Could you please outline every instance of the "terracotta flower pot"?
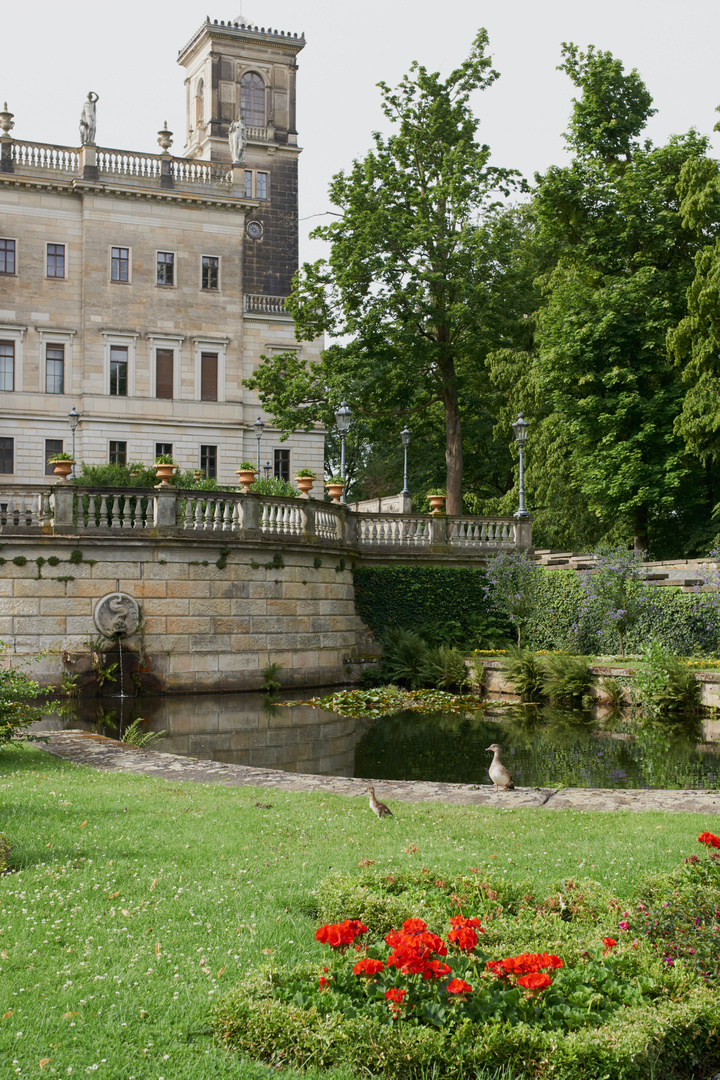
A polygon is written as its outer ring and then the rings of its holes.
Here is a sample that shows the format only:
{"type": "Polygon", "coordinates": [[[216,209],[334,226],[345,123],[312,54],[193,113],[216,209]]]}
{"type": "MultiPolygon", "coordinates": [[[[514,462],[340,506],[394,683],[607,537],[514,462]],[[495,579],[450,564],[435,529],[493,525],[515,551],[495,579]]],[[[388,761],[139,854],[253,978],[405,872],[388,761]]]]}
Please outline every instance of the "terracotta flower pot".
{"type": "Polygon", "coordinates": [[[66,460],[52,462],[55,475],[59,477],[61,481],[67,481],[67,478],[71,475],[75,462],[66,460]]]}
{"type": "Polygon", "coordinates": [[[446,499],[446,495],[428,495],[427,497],[431,507],[431,514],[435,515],[443,513],[444,504],[446,499]]]}
{"type": "Polygon", "coordinates": [[[309,497],[309,493],[313,487],[315,478],[304,476],[296,476],[294,478],[298,488],[305,497],[309,497]]]}
{"type": "Polygon", "coordinates": [[[155,467],[156,471],[156,475],[160,482],[156,487],[168,487],[169,485],[168,481],[172,478],[177,467],[175,464],[157,464],[155,467]]]}
{"type": "Polygon", "coordinates": [[[252,485],[255,481],[257,473],[255,469],[251,470],[238,469],[236,472],[239,484],[243,485],[244,493],[248,493],[252,485]]]}
{"type": "Polygon", "coordinates": [[[340,483],[326,483],[325,487],[333,503],[340,503],[344,488],[344,484],[340,483]]]}

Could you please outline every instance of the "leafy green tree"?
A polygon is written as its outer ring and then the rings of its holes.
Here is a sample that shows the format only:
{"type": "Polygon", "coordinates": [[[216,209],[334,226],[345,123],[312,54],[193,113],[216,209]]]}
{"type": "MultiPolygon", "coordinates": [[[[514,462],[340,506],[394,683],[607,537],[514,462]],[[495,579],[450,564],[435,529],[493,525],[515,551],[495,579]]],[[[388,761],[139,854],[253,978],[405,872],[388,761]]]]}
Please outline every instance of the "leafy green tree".
{"type": "Polygon", "coordinates": [[[596,517],[598,534],[622,543],[632,536],[638,549],[647,549],[650,536],[676,520],[683,506],[702,502],[704,475],[673,428],[686,392],[667,349],[667,334],[683,317],[698,241],[683,225],[677,186],[687,163],[703,161],[708,141],[692,131],[659,148],[638,140],[652,111],[651,98],[636,71],[627,74],[611,54],[565,44],[562,67],[582,93],[574,103],[567,139],[576,156],[568,167],[554,167],[538,178],[533,203],[538,243],[550,265],[540,279],[545,298],[537,313],[534,340],[530,354],[495,359],[494,378],[529,399],[535,447],[528,463],[528,486],[539,501],[563,504],[567,518],[579,503],[586,519],[596,517]]]}
{"type": "Polygon", "coordinates": [[[470,95],[491,85],[498,76],[487,53],[487,33],[479,31],[469,56],[446,80],[417,63],[396,89],[380,84],[384,113],[396,130],[387,138],[375,132],[374,149],[331,182],[330,201],[339,211],[338,220],[313,233],[330,244],[330,259],[302,266],[290,303],[299,339],[311,340],[323,333],[352,339],[351,345],[329,348],[319,363],[308,366],[287,354],[265,359],[246,385],[259,391],[261,401],[285,432],[329,420],[343,396],[368,424],[368,438],[379,426],[400,428],[415,416],[440,418],[445,440],[447,508],[450,513],[462,513],[463,442],[461,401],[466,380],[487,351],[488,334],[499,317],[498,284],[506,269],[487,239],[499,236],[487,222],[500,193],[507,194],[515,181],[514,173],[489,165],[490,148],[475,141],[479,121],[469,108],[470,95]]]}

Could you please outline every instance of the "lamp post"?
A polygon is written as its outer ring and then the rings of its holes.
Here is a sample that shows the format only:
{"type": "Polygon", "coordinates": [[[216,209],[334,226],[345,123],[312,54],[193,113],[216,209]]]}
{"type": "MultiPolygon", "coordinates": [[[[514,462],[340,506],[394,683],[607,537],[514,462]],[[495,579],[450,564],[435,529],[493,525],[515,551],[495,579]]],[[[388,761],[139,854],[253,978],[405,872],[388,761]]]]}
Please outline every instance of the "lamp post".
{"type": "Polygon", "coordinates": [[[525,507],[524,475],[524,458],[523,454],[524,448],[527,438],[527,430],[530,424],[524,418],[522,413],[519,413],[518,418],[512,426],[519,451],[519,506],[513,517],[524,518],[531,516],[525,507]]]}
{"type": "Polygon", "coordinates": [[[408,445],[412,434],[406,425],[402,431],[401,436],[404,452],[404,475],[402,495],[409,495],[411,494],[408,487],[408,445]]]}
{"type": "MultiPolygon", "coordinates": [[[[351,422],[352,413],[345,400],[343,400],[339,409],[335,412],[336,426],[341,439],[341,477],[344,486],[345,480],[345,438],[350,426],[351,422]]],[[[342,503],[346,502],[345,488],[343,486],[342,503]]]]}
{"type": "Polygon", "coordinates": [[[73,459],[72,472],[73,478],[76,474],[75,465],[75,431],[80,419],[80,415],[77,411],[74,404],[68,416],[68,420],[71,428],[72,438],[72,457],[73,459]]]}
{"type": "Polygon", "coordinates": [[[257,472],[259,475],[261,469],[260,462],[260,443],[265,425],[259,414],[253,426],[257,440],[257,472]]]}
{"type": "Polygon", "coordinates": [[[264,468],[265,478],[268,479],[270,475],[270,473],[271,465],[269,459],[265,464],[263,468],[264,468]]]}

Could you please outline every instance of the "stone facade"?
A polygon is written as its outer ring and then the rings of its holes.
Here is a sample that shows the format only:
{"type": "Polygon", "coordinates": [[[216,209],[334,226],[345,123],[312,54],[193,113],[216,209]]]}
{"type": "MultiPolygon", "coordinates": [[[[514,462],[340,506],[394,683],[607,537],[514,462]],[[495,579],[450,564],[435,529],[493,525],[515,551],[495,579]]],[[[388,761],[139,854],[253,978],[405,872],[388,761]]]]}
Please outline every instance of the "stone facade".
{"type": "Polygon", "coordinates": [[[142,619],[141,629],[122,643],[126,665],[136,670],[149,686],[168,691],[249,690],[262,686],[261,669],[270,663],[282,664],[281,681],[284,686],[327,685],[345,680],[344,661],[366,637],[363,625],[355,612],[351,569],[340,563],[340,552],[331,547],[235,542],[221,567],[216,565],[225,544],[222,538],[182,540],[133,539],[101,540],[39,536],[5,542],[0,577],[0,638],[12,642],[14,654],[30,658],[43,651],[46,656],[32,662],[32,673],[45,685],[57,685],[64,670],[90,677],[92,642],[99,637],[92,618],[97,603],[109,593],[125,592],[138,602],[142,619]],[[27,560],[22,566],[11,561],[19,556],[27,560]],[[53,566],[46,561],[53,556],[61,560],[53,566]]]}
{"type": "MultiPolygon", "coordinates": [[[[285,303],[297,265],[297,140],[294,124],[294,60],[305,42],[296,36],[226,27],[207,21],[179,57],[188,72],[188,142],[185,158],[101,149],[42,146],[0,135],[0,240],[12,245],[5,264],[0,251],[0,384],[3,389],[0,419],[5,439],[0,460],[3,480],[43,481],[47,450],[73,449],[67,415],[74,405],[82,417],[75,433],[76,460],[99,464],[113,456],[149,463],[169,446],[180,469],[214,469],[220,483],[233,483],[240,460],[256,460],[257,442],[252,425],[260,411],[257,396],[242,386],[263,355],[293,349],[315,360],[322,343],[298,345],[285,303]],[[244,166],[231,167],[227,132],[240,104],[242,76],[255,71],[266,89],[265,124],[249,128],[244,166]],[[194,94],[204,74],[207,87],[200,116],[194,94]],[[172,256],[171,281],[158,278],[165,256],[172,256]],[[207,356],[217,373],[207,382],[207,356]],[[203,263],[212,259],[212,281],[203,263]],[[160,363],[166,385],[161,393],[160,363]]],[[[275,470],[274,450],[290,450],[289,473],[307,465],[323,475],[323,431],[296,434],[284,443],[266,419],[259,455],[275,470]]]]}

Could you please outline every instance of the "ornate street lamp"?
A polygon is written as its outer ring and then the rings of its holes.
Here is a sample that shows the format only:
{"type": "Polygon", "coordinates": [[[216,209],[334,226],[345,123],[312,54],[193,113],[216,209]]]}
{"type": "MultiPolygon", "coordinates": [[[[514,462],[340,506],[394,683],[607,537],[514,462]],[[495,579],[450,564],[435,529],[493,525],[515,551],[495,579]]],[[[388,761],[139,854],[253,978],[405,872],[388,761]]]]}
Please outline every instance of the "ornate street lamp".
{"type": "Polygon", "coordinates": [[[531,516],[525,507],[524,475],[524,458],[523,454],[524,448],[527,438],[529,423],[524,418],[522,413],[519,413],[518,418],[512,426],[519,451],[519,506],[513,517],[523,518],[531,516]]]}
{"type": "Polygon", "coordinates": [[[265,425],[259,414],[253,426],[257,440],[257,472],[259,476],[261,467],[260,464],[260,443],[265,425]]]}
{"type": "MultiPolygon", "coordinates": [[[[344,485],[345,481],[345,437],[350,427],[351,421],[352,413],[344,399],[339,409],[335,412],[336,426],[341,439],[341,477],[344,485]]],[[[346,502],[345,488],[343,488],[342,502],[346,502]]]]}
{"type": "Polygon", "coordinates": [[[72,438],[72,457],[73,459],[72,474],[74,478],[76,474],[75,465],[75,431],[80,419],[80,415],[77,411],[74,404],[68,416],[68,420],[71,428],[72,438]]]}
{"type": "Polygon", "coordinates": [[[265,478],[268,479],[270,475],[271,464],[269,460],[265,463],[264,467],[265,478]]]}
{"type": "Polygon", "coordinates": [[[411,494],[408,487],[408,445],[411,437],[411,433],[406,424],[401,433],[401,438],[404,450],[404,477],[402,495],[409,495],[411,494]]]}

